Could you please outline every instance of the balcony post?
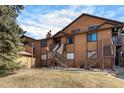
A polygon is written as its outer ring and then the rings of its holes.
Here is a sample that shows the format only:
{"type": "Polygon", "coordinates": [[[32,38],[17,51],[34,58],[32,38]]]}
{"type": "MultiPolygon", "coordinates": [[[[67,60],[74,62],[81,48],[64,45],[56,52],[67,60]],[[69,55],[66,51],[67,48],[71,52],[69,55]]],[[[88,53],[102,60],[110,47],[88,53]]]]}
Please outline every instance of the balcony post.
{"type": "Polygon", "coordinates": [[[102,70],[104,70],[104,52],[103,54],[104,48],[104,40],[102,40],[102,57],[101,55],[102,63],[102,70]]]}

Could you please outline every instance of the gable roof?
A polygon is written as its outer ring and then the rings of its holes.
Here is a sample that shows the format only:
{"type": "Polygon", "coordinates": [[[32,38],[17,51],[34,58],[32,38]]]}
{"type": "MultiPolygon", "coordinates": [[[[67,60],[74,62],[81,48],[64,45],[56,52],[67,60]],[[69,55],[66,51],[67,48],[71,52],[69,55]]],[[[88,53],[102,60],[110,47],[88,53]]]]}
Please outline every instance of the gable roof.
{"type": "Polygon", "coordinates": [[[34,38],[24,35],[23,35],[19,38],[28,38],[34,40],[36,40],[34,38]]]}
{"type": "Polygon", "coordinates": [[[115,20],[109,19],[102,17],[97,16],[89,14],[84,13],[82,14],[77,18],[65,27],[60,31],[58,32],[54,35],[52,36],[54,37],[65,30],[67,28],[72,24],[77,21],[77,20],[83,16],[88,16],[93,17],[99,19],[105,20],[108,21],[119,24],[124,24],[124,22],[117,21],[115,20]]]}

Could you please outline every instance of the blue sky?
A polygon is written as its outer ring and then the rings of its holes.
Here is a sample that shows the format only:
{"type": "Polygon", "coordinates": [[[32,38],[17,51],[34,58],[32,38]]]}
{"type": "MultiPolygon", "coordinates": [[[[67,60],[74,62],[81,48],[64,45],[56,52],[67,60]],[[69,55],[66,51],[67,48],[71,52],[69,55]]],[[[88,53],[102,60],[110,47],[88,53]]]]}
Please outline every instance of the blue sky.
{"type": "Polygon", "coordinates": [[[45,38],[46,35],[49,30],[52,30],[52,33],[53,35],[62,29],[68,24],[78,17],[80,15],[83,13],[87,13],[92,14],[98,16],[99,16],[116,20],[124,22],[124,6],[115,5],[105,6],[100,5],[94,6],[87,6],[83,5],[79,6],[67,5],[66,6],[62,5],[44,5],[38,6],[40,5],[28,5],[30,6],[25,6],[25,8],[19,16],[18,18],[18,22],[23,29],[27,31],[26,35],[34,38],[37,39],[45,38]]]}

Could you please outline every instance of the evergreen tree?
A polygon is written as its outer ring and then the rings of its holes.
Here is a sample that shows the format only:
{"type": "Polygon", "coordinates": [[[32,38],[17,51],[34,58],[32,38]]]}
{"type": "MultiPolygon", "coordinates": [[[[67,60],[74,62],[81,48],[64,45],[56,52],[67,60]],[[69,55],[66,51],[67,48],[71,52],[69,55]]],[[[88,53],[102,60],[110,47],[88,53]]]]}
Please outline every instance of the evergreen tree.
{"type": "Polygon", "coordinates": [[[15,62],[14,62],[18,55],[19,55],[19,51],[21,50],[21,46],[19,45],[20,43],[20,36],[25,33],[24,32],[22,28],[17,24],[17,20],[16,19],[21,12],[24,8],[24,6],[20,5],[3,5],[5,6],[0,6],[0,74],[1,72],[4,73],[5,71],[10,72],[8,71],[13,71],[16,67],[15,62]]]}

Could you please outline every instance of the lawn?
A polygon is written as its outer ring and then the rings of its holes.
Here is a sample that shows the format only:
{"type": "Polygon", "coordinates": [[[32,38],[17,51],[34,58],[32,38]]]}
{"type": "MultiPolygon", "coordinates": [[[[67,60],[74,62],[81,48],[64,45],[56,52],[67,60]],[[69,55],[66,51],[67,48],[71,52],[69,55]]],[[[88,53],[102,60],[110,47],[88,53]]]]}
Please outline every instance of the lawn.
{"type": "Polygon", "coordinates": [[[22,88],[54,88],[90,88],[88,87],[92,88],[103,87],[107,88],[114,87],[124,87],[124,81],[114,77],[106,73],[101,72],[97,72],[81,71],[76,72],[74,71],[66,71],[44,70],[26,70],[24,71],[19,71],[17,74],[11,75],[4,77],[0,77],[0,87],[9,87],[13,88],[17,87],[22,88]]]}

